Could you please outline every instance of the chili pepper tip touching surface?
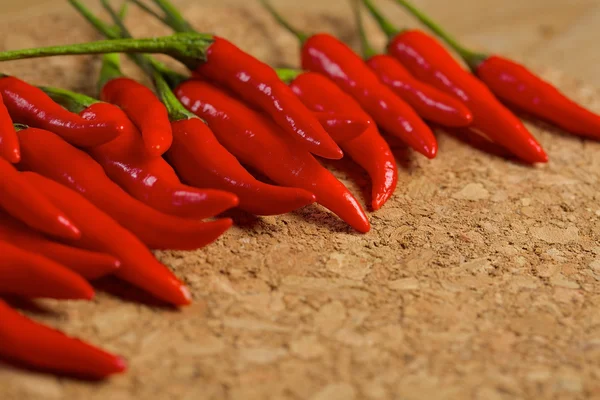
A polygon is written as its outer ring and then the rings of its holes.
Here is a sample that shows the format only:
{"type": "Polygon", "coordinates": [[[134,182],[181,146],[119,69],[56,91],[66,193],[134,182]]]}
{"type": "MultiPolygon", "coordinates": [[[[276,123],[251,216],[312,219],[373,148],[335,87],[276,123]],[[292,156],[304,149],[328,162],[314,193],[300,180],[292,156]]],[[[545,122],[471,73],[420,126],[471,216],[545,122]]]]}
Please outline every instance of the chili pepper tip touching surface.
{"type": "Polygon", "coordinates": [[[45,370],[56,373],[68,374],[89,379],[101,379],[110,375],[123,372],[127,367],[125,360],[78,340],[67,336],[61,332],[33,321],[11,308],[0,299],[0,357],[28,366],[45,370]]]}
{"type": "Polygon", "coordinates": [[[93,280],[114,273],[121,266],[121,262],[114,257],[103,253],[99,253],[68,246],[62,243],[54,242],[6,214],[0,212],[0,239],[11,244],[15,245],[24,250],[41,255],[62,265],[75,272],[88,280],[93,280]]]}
{"type": "Polygon", "coordinates": [[[48,234],[60,237],[77,239],[81,236],[81,232],[65,214],[54,205],[34,187],[24,180],[15,168],[7,161],[0,157],[0,207],[13,216],[35,229],[48,234]]]}
{"type": "Polygon", "coordinates": [[[91,300],[94,296],[94,290],[83,278],[76,273],[51,260],[34,253],[28,252],[7,242],[0,241],[0,293],[16,295],[31,298],[80,299],[91,300]]]}
{"type": "Polygon", "coordinates": [[[310,72],[298,73],[289,84],[292,90],[309,109],[316,111],[334,113],[343,111],[351,113],[354,118],[364,119],[371,122],[367,130],[357,137],[350,140],[343,140],[338,142],[346,154],[367,171],[372,181],[372,198],[371,203],[373,210],[378,210],[391,196],[396,188],[397,180],[397,170],[394,156],[388,144],[380,134],[375,123],[353,98],[339,88],[331,81],[321,74],[310,72]]]}
{"type": "Polygon", "coordinates": [[[411,3],[405,0],[394,0],[420,20],[440,37],[461,56],[481,81],[499,98],[510,106],[552,123],[569,132],[582,136],[596,139],[600,139],[600,115],[591,112],[567,97],[555,87],[534,74],[524,66],[512,60],[495,55],[488,55],[471,51],[461,45],[438,25],[411,3]]]}
{"type": "Polygon", "coordinates": [[[263,4],[278,21],[299,39],[302,45],[301,56],[303,69],[323,74],[329,78],[345,91],[357,100],[364,110],[369,113],[378,125],[391,134],[400,138],[412,148],[429,158],[434,158],[437,153],[437,142],[431,130],[421,119],[411,107],[381,82],[375,74],[354,51],[345,44],[331,35],[324,33],[309,36],[294,29],[280,16],[266,0],[262,0],[263,4]]]}
{"type": "Polygon", "coordinates": [[[20,160],[20,153],[19,144],[14,126],[11,118],[0,94],[0,157],[1,157],[12,163],[18,163],[20,160]]]}
{"type": "Polygon", "coordinates": [[[214,241],[233,224],[230,218],[206,222],[178,217],[162,213],[133,198],[108,178],[101,166],[90,156],[81,150],[74,148],[52,132],[32,128],[18,132],[22,148],[22,159],[20,169],[36,172],[81,193],[86,198],[112,217],[121,225],[130,231],[152,249],[192,250],[200,248],[214,241]]]}
{"type": "Polygon", "coordinates": [[[104,121],[92,122],[86,121],[76,114],[66,110],[56,103],[40,89],[12,76],[0,76],[0,93],[9,112],[14,122],[44,129],[48,129],[58,134],[70,143],[79,147],[93,147],[111,141],[119,134],[112,123],[104,121]]]}
{"type": "Polygon", "coordinates": [[[82,238],[77,241],[70,241],[69,244],[79,247],[108,253],[119,259],[122,264],[120,269],[116,271],[116,276],[151,293],[158,298],[174,305],[188,305],[191,301],[191,295],[187,288],[179,281],[167,267],[159,263],[143,243],[136,237],[78,193],[40,175],[29,172],[23,172],[26,179],[37,187],[55,204],[69,210],[69,216],[79,224],[82,230],[82,238]]]}
{"type": "Polygon", "coordinates": [[[387,49],[388,53],[400,61],[416,78],[452,95],[468,106],[473,114],[473,122],[470,128],[481,133],[496,143],[506,148],[523,161],[529,163],[542,163],[547,162],[547,155],[539,144],[519,119],[500,103],[492,93],[476,78],[463,68],[441,44],[432,37],[418,30],[409,30],[399,31],[380,13],[370,0],[362,0],[384,31],[390,38],[387,49]]]}

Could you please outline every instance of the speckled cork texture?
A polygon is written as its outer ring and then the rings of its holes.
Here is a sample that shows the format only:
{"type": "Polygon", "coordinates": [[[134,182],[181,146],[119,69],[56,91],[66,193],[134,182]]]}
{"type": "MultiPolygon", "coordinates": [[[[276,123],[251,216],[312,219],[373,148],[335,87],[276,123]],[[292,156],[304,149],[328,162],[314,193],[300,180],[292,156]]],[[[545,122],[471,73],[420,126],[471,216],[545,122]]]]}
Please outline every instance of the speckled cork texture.
{"type": "MultiPolygon", "coordinates": [[[[527,123],[551,157],[548,165],[528,167],[476,150],[447,134],[439,132],[439,157],[430,161],[392,142],[398,158],[400,179],[395,196],[378,213],[370,213],[372,232],[358,235],[318,205],[279,217],[257,218],[235,213],[238,225],[216,243],[196,252],[163,252],[156,255],[186,281],[193,293],[195,304],[179,311],[148,305],[138,293],[111,280],[98,283],[99,295],[93,303],[38,301],[24,311],[35,318],[126,357],[130,371],[103,383],[90,383],[25,371],[0,364],[0,396],[1,400],[48,399],[125,400],[204,399],[302,399],[325,400],[381,399],[600,399],[600,144],[572,137],[550,127],[527,123]]],[[[205,8],[189,0],[184,13],[197,27],[220,34],[275,65],[297,65],[297,44],[260,9],[205,8]]],[[[84,21],[73,14],[56,14],[0,26],[0,44],[4,49],[90,40],[97,37],[84,21]]],[[[61,58],[6,63],[1,69],[33,82],[67,87],[93,94],[99,64],[97,58],[61,58]]],[[[600,112],[600,92],[553,70],[535,69],[580,102],[600,112]]],[[[357,195],[364,205],[369,202],[368,176],[350,161],[326,163],[357,195]]],[[[352,25],[331,15],[293,17],[298,26],[335,32],[348,40],[355,40],[352,25]]],[[[128,21],[139,36],[167,32],[132,8],[128,21]]],[[[384,40],[370,24],[380,44],[384,40]]]]}

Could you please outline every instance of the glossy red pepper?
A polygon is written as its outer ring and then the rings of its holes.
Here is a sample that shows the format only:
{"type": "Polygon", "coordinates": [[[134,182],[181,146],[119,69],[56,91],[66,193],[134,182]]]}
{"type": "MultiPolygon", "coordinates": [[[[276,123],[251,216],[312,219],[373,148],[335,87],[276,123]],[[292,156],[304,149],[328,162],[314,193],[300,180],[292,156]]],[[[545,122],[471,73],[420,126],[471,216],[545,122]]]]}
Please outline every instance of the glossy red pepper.
{"type": "Polygon", "coordinates": [[[370,0],[363,0],[363,2],[390,38],[387,48],[388,53],[401,62],[416,78],[437,88],[457,98],[470,109],[473,114],[473,122],[470,128],[482,134],[494,142],[506,148],[523,161],[530,163],[547,162],[547,155],[539,144],[518,118],[499,102],[489,89],[462,67],[440,43],[432,37],[418,30],[408,30],[400,31],[394,28],[373,5],[370,0]]]}
{"type": "Polygon", "coordinates": [[[347,110],[341,110],[337,113],[323,112],[313,110],[313,114],[317,117],[323,127],[330,135],[338,145],[342,142],[356,138],[366,131],[372,123],[370,118],[361,118],[354,114],[350,114],[347,110]]]}
{"type": "Polygon", "coordinates": [[[76,299],[82,299],[91,300],[94,296],[94,290],[83,278],[74,272],[55,262],[39,255],[25,251],[8,242],[0,241],[0,294],[9,294],[33,298],[76,299]]]}
{"type": "Polygon", "coordinates": [[[24,222],[31,227],[45,233],[55,236],[78,239],[81,235],[79,230],[73,223],[63,212],[54,205],[34,187],[24,180],[15,168],[7,161],[0,157],[0,208],[4,210],[16,218],[24,222]]]}
{"type": "Polygon", "coordinates": [[[215,187],[235,193],[240,199],[240,208],[248,212],[258,215],[276,215],[286,213],[313,203],[316,199],[313,194],[302,189],[283,187],[266,184],[255,179],[239,162],[217,139],[211,129],[199,119],[195,118],[173,122],[173,129],[174,139],[172,147],[167,156],[183,181],[198,187],[215,187]]]}
{"type": "Polygon", "coordinates": [[[106,144],[88,150],[89,154],[100,163],[109,177],[134,197],[154,208],[165,213],[184,217],[205,218],[214,216],[237,205],[239,201],[235,195],[220,190],[200,189],[182,184],[172,167],[163,158],[150,156],[146,151],[140,134],[124,113],[116,106],[106,103],[95,103],[80,114],[87,120],[111,120],[118,124],[120,133],[118,138],[106,144]]]}
{"type": "Polygon", "coordinates": [[[141,133],[146,149],[151,156],[162,156],[169,148],[172,142],[172,132],[166,108],[150,88],[134,80],[123,75],[120,68],[120,55],[112,53],[104,55],[100,81],[100,99],[118,106],[123,110],[141,133]]]}
{"type": "Polygon", "coordinates": [[[5,76],[0,78],[0,93],[12,118],[15,123],[20,123],[39,128],[50,130],[58,134],[68,142],[79,147],[92,147],[111,141],[118,135],[118,131],[113,123],[108,121],[89,122],[77,115],[64,109],[40,89],[12,76],[5,76]]]}
{"type": "Polygon", "coordinates": [[[107,254],[94,252],[73,247],[68,246],[51,240],[36,232],[20,222],[4,213],[0,213],[0,240],[14,245],[25,251],[38,254],[66,267],[88,280],[93,280],[114,273],[121,265],[120,261],[114,257],[107,254]]]}
{"type": "Polygon", "coordinates": [[[575,134],[600,140],[600,116],[584,108],[568,98],[552,85],[538,77],[525,67],[511,60],[495,55],[482,54],[466,49],[425,14],[410,2],[405,0],[395,0],[400,5],[426,25],[460,55],[478,77],[493,93],[497,97],[510,106],[552,123],[565,130],[575,134]]]}
{"type": "Polygon", "coordinates": [[[58,206],[67,209],[70,217],[80,225],[82,232],[82,238],[77,241],[72,241],[68,243],[74,246],[107,253],[113,255],[121,261],[121,268],[117,271],[116,276],[151,293],[158,298],[175,305],[185,305],[191,303],[191,296],[188,290],[173,274],[168,268],[158,262],[142,242],[132,234],[78,193],[58,183],[31,172],[22,173],[29,182],[33,184],[58,206]]]}
{"type": "Polygon", "coordinates": [[[345,153],[349,155],[353,160],[367,171],[372,181],[372,208],[377,211],[392,196],[397,184],[397,170],[394,156],[388,144],[380,134],[376,125],[353,98],[344,92],[323,75],[311,72],[299,74],[289,85],[291,89],[309,109],[315,111],[335,113],[345,111],[357,117],[371,121],[369,128],[361,135],[351,140],[345,141],[334,137],[345,153]]]}
{"type": "Polygon", "coordinates": [[[331,210],[358,231],[367,232],[370,228],[368,220],[360,205],[344,185],[340,182],[326,169],[320,165],[312,155],[303,149],[297,148],[294,143],[287,141],[284,133],[266,117],[252,110],[222,90],[204,81],[190,80],[180,85],[175,91],[178,98],[187,108],[205,120],[223,145],[242,162],[255,168],[277,183],[306,189],[315,194],[318,203],[331,210]]]}
{"type": "Polygon", "coordinates": [[[24,365],[57,373],[74,375],[78,377],[98,379],[117,373],[123,372],[126,368],[126,363],[122,358],[112,355],[79,340],[69,337],[58,331],[33,321],[9,307],[6,303],[0,300],[0,353],[0,357],[24,365]]]}
{"type": "Polygon", "coordinates": [[[214,241],[231,226],[232,222],[229,218],[208,222],[185,219],[162,213],[133,198],[108,178],[100,165],[84,152],[71,146],[52,132],[31,128],[19,132],[22,149],[22,160],[19,165],[21,169],[36,172],[79,192],[96,206],[112,217],[121,225],[134,234],[150,248],[163,249],[191,250],[200,248],[214,241]]]}
{"type": "Polygon", "coordinates": [[[18,163],[20,160],[20,151],[19,144],[13,122],[0,94],[0,158],[3,158],[12,163],[18,163]]]}

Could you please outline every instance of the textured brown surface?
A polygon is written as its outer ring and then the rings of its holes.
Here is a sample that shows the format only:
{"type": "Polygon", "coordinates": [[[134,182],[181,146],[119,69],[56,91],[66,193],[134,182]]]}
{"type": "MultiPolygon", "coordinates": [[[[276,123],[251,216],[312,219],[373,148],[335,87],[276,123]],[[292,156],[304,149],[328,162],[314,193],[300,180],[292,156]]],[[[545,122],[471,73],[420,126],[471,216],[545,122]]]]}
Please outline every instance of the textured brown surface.
{"type": "MultiPolygon", "coordinates": [[[[0,364],[0,399],[45,399],[324,399],[569,399],[600,398],[600,194],[600,144],[567,136],[551,128],[529,125],[549,153],[551,164],[530,168],[484,154],[440,132],[440,155],[431,162],[396,145],[401,177],[395,197],[380,211],[371,215],[372,233],[358,236],[316,205],[286,216],[264,218],[236,217],[241,224],[212,246],[197,252],[165,252],[157,255],[190,285],[196,302],[181,312],[153,307],[101,291],[94,303],[38,302],[44,309],[28,311],[37,319],[125,356],[131,365],[128,373],[103,383],[88,383],[28,372],[0,364]]],[[[295,64],[297,48],[292,38],[278,30],[264,13],[239,9],[203,9],[196,5],[186,8],[186,16],[207,30],[214,30],[270,62],[295,64]]],[[[2,27],[1,45],[7,48],[94,39],[93,31],[73,15],[50,14],[26,24],[17,20],[2,27]]],[[[92,92],[98,64],[89,58],[58,58],[6,64],[2,69],[32,81],[92,92]]],[[[600,92],[551,70],[539,72],[592,109],[600,112],[600,92]]],[[[369,188],[367,176],[349,161],[327,164],[364,200],[369,188]]],[[[348,39],[352,33],[350,24],[329,15],[310,19],[313,26],[331,30],[348,39]]],[[[158,25],[140,20],[140,14],[132,11],[130,20],[140,34],[158,33],[158,25]]],[[[108,281],[101,285],[111,293],[121,293],[123,288],[108,281]]],[[[295,17],[299,26],[309,26],[309,18],[295,17]]]]}

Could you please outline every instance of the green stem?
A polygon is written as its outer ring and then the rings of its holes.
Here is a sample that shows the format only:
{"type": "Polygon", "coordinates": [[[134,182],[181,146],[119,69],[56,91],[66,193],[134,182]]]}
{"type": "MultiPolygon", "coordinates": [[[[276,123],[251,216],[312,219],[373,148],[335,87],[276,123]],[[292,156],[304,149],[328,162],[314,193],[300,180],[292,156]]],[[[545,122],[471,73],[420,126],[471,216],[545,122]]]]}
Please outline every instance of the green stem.
{"type": "Polygon", "coordinates": [[[90,106],[101,101],[91,97],[61,88],[40,86],[39,88],[49,95],[52,99],[72,112],[78,113],[90,106]]]}
{"type": "Polygon", "coordinates": [[[170,36],[152,38],[136,39],[127,38],[123,39],[104,40],[93,42],[69,45],[64,45],[0,52],[0,61],[4,61],[55,56],[64,55],[77,55],[119,53],[159,53],[168,55],[177,59],[191,69],[195,69],[198,65],[206,60],[207,50],[214,41],[211,35],[192,33],[178,33],[170,36]]]}
{"type": "Polygon", "coordinates": [[[161,15],[155,11],[153,10],[141,1],[137,0],[128,0],[135,4],[138,7],[148,14],[162,22],[164,24],[168,26],[171,24],[170,20],[166,17],[161,15]]]}
{"type": "Polygon", "coordinates": [[[278,78],[287,84],[288,84],[304,72],[304,71],[296,69],[280,68],[279,67],[276,71],[278,78]]]}
{"type": "Polygon", "coordinates": [[[181,14],[177,9],[170,1],[166,0],[152,0],[166,15],[166,20],[168,25],[172,27],[175,31],[180,32],[196,32],[196,30],[185,20],[181,14]]]}
{"type": "Polygon", "coordinates": [[[302,45],[309,37],[309,35],[299,30],[294,27],[278,12],[275,9],[269,2],[268,0],[260,0],[264,7],[279,24],[292,34],[297,37],[302,45]]]}
{"type": "Polygon", "coordinates": [[[427,15],[407,0],[393,0],[398,4],[409,12],[449,45],[452,49],[456,51],[474,71],[488,56],[481,53],[474,52],[464,47],[453,37],[444,30],[427,15]]]}
{"type": "Polygon", "coordinates": [[[361,51],[364,59],[368,59],[378,54],[378,52],[374,50],[368,39],[364,26],[364,24],[360,7],[360,0],[350,0],[358,31],[361,45],[361,51]]]}
{"type": "Polygon", "coordinates": [[[385,17],[377,7],[373,4],[371,0],[361,0],[366,7],[374,19],[375,19],[382,30],[390,39],[395,36],[402,31],[396,27],[387,19],[385,17]]]}
{"type": "Polygon", "coordinates": [[[103,87],[110,81],[117,78],[124,76],[121,70],[120,65],[120,55],[117,53],[109,53],[102,56],[102,65],[98,82],[97,88],[99,94],[103,87]]]}

